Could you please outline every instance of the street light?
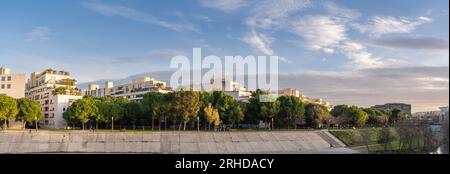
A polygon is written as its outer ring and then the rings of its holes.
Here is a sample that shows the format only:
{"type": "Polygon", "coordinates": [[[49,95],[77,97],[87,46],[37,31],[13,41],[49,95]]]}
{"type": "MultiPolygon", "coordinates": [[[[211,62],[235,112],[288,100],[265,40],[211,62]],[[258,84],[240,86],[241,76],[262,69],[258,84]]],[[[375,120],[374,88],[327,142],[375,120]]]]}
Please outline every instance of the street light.
{"type": "Polygon", "coordinates": [[[34,117],[35,121],[35,123],[36,133],[38,131],[37,118],[37,116],[34,117]]]}
{"type": "Polygon", "coordinates": [[[111,129],[113,132],[114,128],[114,117],[112,117],[112,127],[111,129]]]}

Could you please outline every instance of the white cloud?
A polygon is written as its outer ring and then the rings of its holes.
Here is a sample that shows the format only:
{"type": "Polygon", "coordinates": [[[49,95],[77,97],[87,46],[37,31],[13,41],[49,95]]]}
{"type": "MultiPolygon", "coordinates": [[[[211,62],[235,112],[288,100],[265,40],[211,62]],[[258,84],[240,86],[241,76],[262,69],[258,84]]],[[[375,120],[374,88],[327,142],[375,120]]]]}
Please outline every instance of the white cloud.
{"type": "Polygon", "coordinates": [[[337,22],[327,16],[306,16],[292,23],[292,32],[299,36],[301,36],[304,40],[307,48],[318,51],[323,51],[329,53],[334,52],[334,47],[342,41],[347,39],[345,34],[346,28],[344,25],[337,22]]]}
{"type": "Polygon", "coordinates": [[[258,17],[265,18],[273,18],[271,19],[285,17],[290,14],[301,10],[310,6],[313,3],[309,0],[275,0],[277,1],[269,0],[264,0],[262,1],[257,3],[257,5],[253,10],[252,12],[258,17]]]}
{"type": "Polygon", "coordinates": [[[406,49],[412,51],[448,51],[449,49],[449,42],[446,40],[438,38],[430,37],[383,37],[379,38],[372,39],[366,42],[366,43],[374,46],[391,49],[406,49]]]}
{"type": "Polygon", "coordinates": [[[353,41],[346,35],[347,28],[345,20],[336,19],[336,17],[326,16],[305,16],[296,21],[293,21],[291,29],[293,33],[303,38],[303,45],[310,50],[323,52],[328,54],[332,54],[337,52],[341,53],[351,61],[346,65],[353,69],[375,68],[386,67],[393,65],[404,65],[405,63],[399,60],[387,59],[373,56],[364,45],[353,41]]]}
{"type": "Polygon", "coordinates": [[[241,40],[246,43],[248,44],[254,49],[266,55],[273,55],[274,53],[274,52],[270,46],[273,40],[273,38],[271,38],[262,33],[258,33],[254,30],[253,30],[245,35],[241,40]]]}
{"type": "Polygon", "coordinates": [[[362,33],[366,33],[372,36],[378,37],[382,35],[389,34],[409,33],[415,30],[419,26],[423,24],[428,23],[432,21],[430,18],[421,16],[415,19],[413,18],[402,17],[382,16],[374,16],[368,23],[364,24],[354,24],[353,26],[357,29],[362,33]]]}
{"type": "Polygon", "coordinates": [[[365,107],[369,107],[378,104],[382,104],[390,102],[403,102],[413,104],[413,111],[435,110],[440,106],[444,106],[448,105],[449,99],[449,71],[448,66],[444,67],[431,67],[421,66],[419,67],[378,68],[339,72],[318,72],[284,73],[279,75],[279,88],[293,87],[299,89],[307,96],[320,97],[334,105],[343,104],[353,104],[365,107]]]}
{"type": "Polygon", "coordinates": [[[309,0],[279,0],[275,1],[271,0],[264,0],[257,3],[251,12],[251,17],[246,19],[245,24],[252,28],[273,29],[278,27],[282,27],[287,23],[289,23],[289,17],[296,12],[300,11],[311,6],[312,2],[309,0]]]}
{"type": "Polygon", "coordinates": [[[323,4],[324,7],[328,12],[331,16],[335,16],[345,20],[353,20],[359,18],[361,15],[358,11],[339,6],[338,5],[334,3],[329,1],[325,1],[323,4]]]}
{"type": "Polygon", "coordinates": [[[205,15],[194,15],[193,18],[206,22],[210,22],[213,21],[211,18],[205,15]]]}
{"type": "Polygon", "coordinates": [[[90,10],[106,16],[118,16],[126,18],[132,20],[144,23],[158,26],[166,28],[175,31],[179,32],[186,31],[199,32],[198,27],[190,23],[176,23],[162,20],[158,18],[148,14],[138,11],[134,9],[123,6],[110,5],[95,3],[82,3],[86,8],[90,10]]]}
{"type": "Polygon", "coordinates": [[[352,61],[350,65],[352,67],[356,69],[363,68],[377,68],[381,67],[386,66],[386,62],[385,64],[381,59],[382,58],[374,58],[371,53],[367,52],[364,46],[358,43],[350,41],[347,41],[342,43],[339,47],[343,54],[347,56],[352,61]]]}
{"type": "Polygon", "coordinates": [[[30,32],[26,33],[26,40],[29,41],[46,41],[50,40],[50,35],[51,33],[49,28],[47,27],[34,27],[30,32]]]}
{"type": "Polygon", "coordinates": [[[228,12],[236,10],[246,5],[246,1],[244,0],[199,0],[200,4],[205,7],[210,8],[218,9],[223,11],[228,12]]]}

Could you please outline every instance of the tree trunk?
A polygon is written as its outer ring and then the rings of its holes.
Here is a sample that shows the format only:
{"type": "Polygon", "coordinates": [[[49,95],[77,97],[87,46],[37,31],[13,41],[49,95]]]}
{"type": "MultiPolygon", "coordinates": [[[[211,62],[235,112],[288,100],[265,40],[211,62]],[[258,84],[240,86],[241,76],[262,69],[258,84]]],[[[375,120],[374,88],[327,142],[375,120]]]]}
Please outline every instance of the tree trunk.
{"type": "Polygon", "coordinates": [[[82,130],[85,130],[85,124],[86,123],[82,122],[82,130]]]}
{"type": "Polygon", "coordinates": [[[159,117],[158,120],[159,124],[158,122],[158,128],[160,132],[161,130],[161,117],[159,117]]]}
{"type": "Polygon", "coordinates": [[[98,129],[98,121],[96,121],[96,129],[98,129]]]}
{"type": "Polygon", "coordinates": [[[164,127],[166,127],[163,129],[167,130],[167,120],[165,115],[164,118],[164,125],[165,123],[164,127]]]}
{"type": "Polygon", "coordinates": [[[151,118],[152,120],[152,124],[151,129],[154,130],[154,117],[153,114],[151,118]]]}
{"type": "Polygon", "coordinates": [[[199,124],[200,120],[198,118],[197,121],[197,130],[200,131],[200,125],[199,124]]]}
{"type": "Polygon", "coordinates": [[[36,132],[38,131],[38,124],[37,120],[35,120],[35,124],[36,132]]]}
{"type": "Polygon", "coordinates": [[[182,131],[181,130],[182,123],[181,120],[179,126],[178,131],[182,131]]]}
{"type": "Polygon", "coordinates": [[[186,131],[186,121],[184,121],[183,124],[183,131],[186,131]]]}
{"type": "Polygon", "coordinates": [[[4,122],[3,129],[6,130],[7,128],[7,119],[5,119],[4,122]]]}

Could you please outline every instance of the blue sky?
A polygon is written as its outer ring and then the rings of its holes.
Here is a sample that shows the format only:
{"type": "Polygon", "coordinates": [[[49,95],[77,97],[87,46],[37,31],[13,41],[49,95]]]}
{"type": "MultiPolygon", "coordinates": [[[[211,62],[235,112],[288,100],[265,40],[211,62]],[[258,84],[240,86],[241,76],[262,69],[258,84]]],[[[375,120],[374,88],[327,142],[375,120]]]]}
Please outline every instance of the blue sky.
{"type": "MultiPolygon", "coordinates": [[[[379,0],[375,1],[343,0],[328,1],[324,0],[281,0],[277,1],[265,0],[157,0],[153,1],[139,0],[128,1],[122,0],[95,1],[43,0],[37,1],[23,0],[5,0],[0,6],[0,65],[12,68],[14,72],[26,72],[41,71],[48,67],[70,71],[81,83],[103,79],[117,79],[140,73],[169,70],[170,58],[176,55],[186,55],[190,57],[194,47],[201,47],[204,55],[212,54],[220,56],[233,55],[276,55],[283,58],[278,70],[285,74],[308,75],[314,74],[316,79],[326,76],[332,79],[362,77],[368,71],[390,69],[415,70],[410,68],[448,68],[449,1],[445,0],[379,0]]],[[[435,90],[448,95],[448,73],[441,74],[440,70],[438,74],[420,74],[416,77],[405,76],[403,82],[416,86],[420,84],[420,95],[436,94],[435,90]]],[[[372,89],[373,84],[360,84],[356,90],[363,91],[382,91],[389,92],[400,87],[392,86],[388,79],[377,77],[376,74],[369,77],[393,87],[372,89]]],[[[310,95],[318,95],[335,102],[337,94],[322,93],[302,84],[292,84],[298,88],[303,89],[310,95]]],[[[359,98],[342,101],[365,105],[375,103],[360,103],[365,99],[359,98]]],[[[436,105],[448,105],[448,97],[441,97],[436,105]]],[[[411,72],[398,71],[393,75],[407,74],[411,72]]],[[[410,102],[427,101],[421,97],[410,102]]],[[[378,102],[392,100],[385,97],[378,102]]]]}

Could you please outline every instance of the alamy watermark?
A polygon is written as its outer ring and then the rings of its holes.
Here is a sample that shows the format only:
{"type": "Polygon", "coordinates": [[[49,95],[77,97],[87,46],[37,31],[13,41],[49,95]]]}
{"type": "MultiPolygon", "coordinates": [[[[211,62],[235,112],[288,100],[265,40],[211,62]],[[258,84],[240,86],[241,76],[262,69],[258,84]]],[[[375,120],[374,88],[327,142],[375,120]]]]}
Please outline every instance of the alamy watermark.
{"type": "Polygon", "coordinates": [[[217,82],[230,81],[238,82],[239,86],[244,87],[250,91],[254,91],[257,89],[263,89],[273,91],[278,91],[278,56],[255,56],[249,55],[244,57],[242,56],[226,56],[222,59],[215,55],[209,55],[203,58],[201,48],[193,48],[192,59],[181,55],[171,58],[170,69],[178,69],[171,75],[170,84],[174,89],[187,88],[197,91],[227,90],[228,86],[233,86],[233,84],[227,84],[226,88],[225,85],[217,82]]]}

